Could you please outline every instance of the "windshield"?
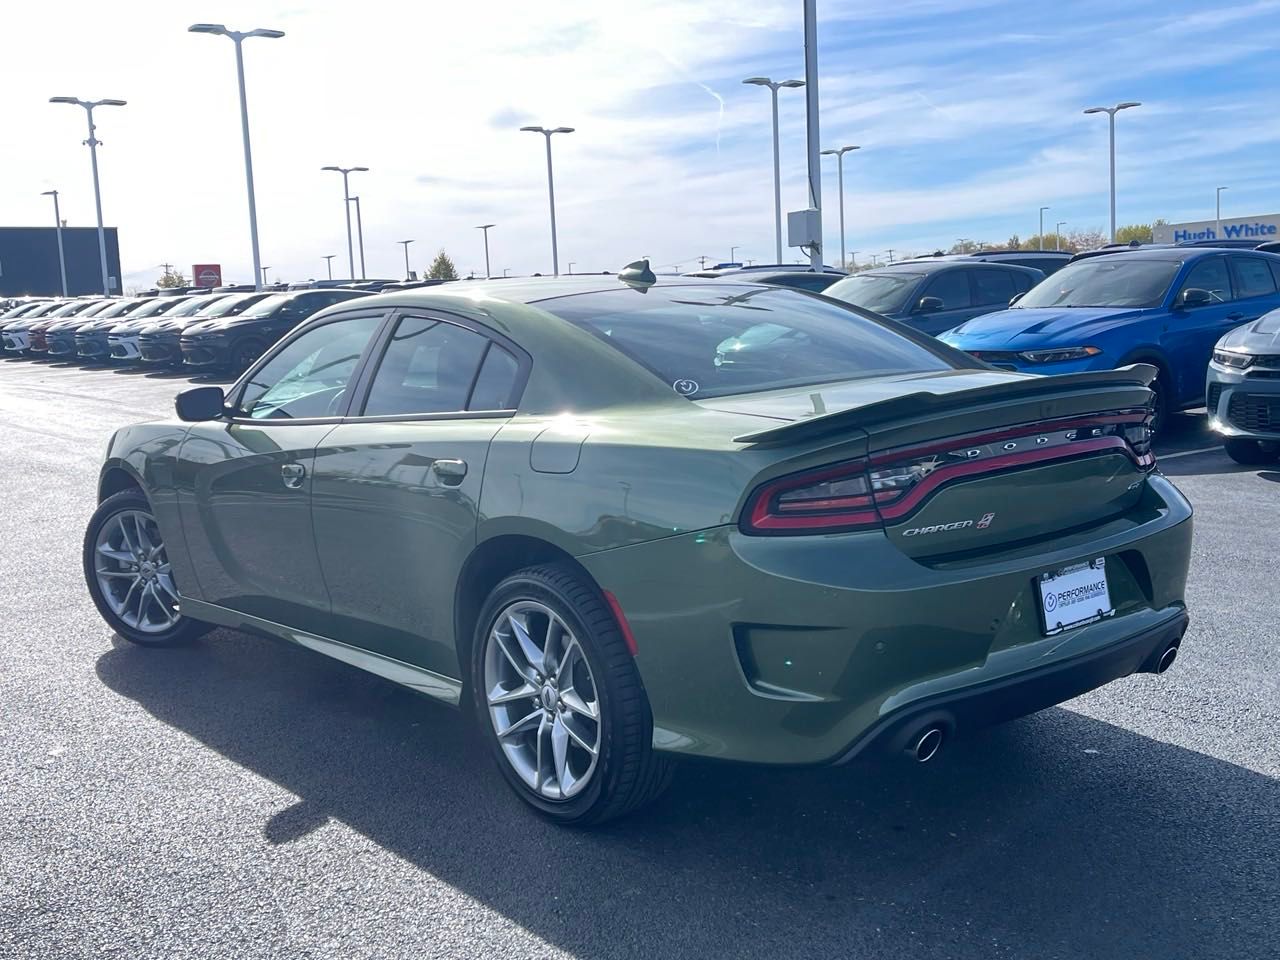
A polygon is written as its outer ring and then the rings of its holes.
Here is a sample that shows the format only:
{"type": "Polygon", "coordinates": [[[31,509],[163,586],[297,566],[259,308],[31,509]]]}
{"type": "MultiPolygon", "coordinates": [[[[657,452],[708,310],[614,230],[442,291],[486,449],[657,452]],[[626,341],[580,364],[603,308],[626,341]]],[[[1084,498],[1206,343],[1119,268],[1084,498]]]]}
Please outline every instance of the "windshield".
{"type": "Polygon", "coordinates": [[[696,399],[901,373],[953,369],[942,354],[853,310],[788,289],[766,289],[721,283],[713,285],[652,288],[642,294],[627,290],[562,297],[539,303],[538,307],[588,331],[644,367],[679,394],[696,399]]]}
{"type": "Polygon", "coordinates": [[[162,298],[156,299],[134,311],[130,316],[137,319],[165,314],[175,306],[181,304],[185,298],[162,298]]]}
{"type": "Polygon", "coordinates": [[[255,304],[249,309],[245,310],[241,315],[246,318],[262,317],[270,314],[293,299],[294,294],[274,294],[263,299],[255,304]]]}
{"type": "Polygon", "coordinates": [[[175,318],[192,316],[205,308],[222,299],[225,295],[217,295],[213,296],[200,296],[192,297],[166,313],[166,317],[175,318]]]}
{"type": "Polygon", "coordinates": [[[905,307],[907,299],[923,274],[903,271],[891,273],[864,273],[842,279],[825,289],[826,295],[881,314],[900,313],[905,307]]]}
{"type": "Polygon", "coordinates": [[[1162,303],[1181,266],[1178,260],[1135,259],[1119,254],[1088,259],[1063,268],[1040,283],[1015,304],[1015,309],[1050,307],[1155,307],[1162,303]]]}
{"type": "Polygon", "coordinates": [[[250,293],[237,296],[230,296],[215,303],[203,310],[199,315],[202,320],[234,315],[238,315],[250,306],[263,299],[268,295],[260,293],[250,293]]]}

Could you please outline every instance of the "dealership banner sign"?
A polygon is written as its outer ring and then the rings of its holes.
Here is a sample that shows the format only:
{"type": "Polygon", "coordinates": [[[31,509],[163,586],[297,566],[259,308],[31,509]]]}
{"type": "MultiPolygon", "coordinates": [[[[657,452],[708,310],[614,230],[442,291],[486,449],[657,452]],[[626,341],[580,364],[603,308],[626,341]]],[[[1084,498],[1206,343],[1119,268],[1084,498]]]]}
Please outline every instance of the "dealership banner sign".
{"type": "Polygon", "coordinates": [[[1198,240],[1245,239],[1256,239],[1258,243],[1280,239],[1280,214],[1242,218],[1224,219],[1220,221],[1221,231],[1217,230],[1220,222],[1214,220],[1156,225],[1153,230],[1153,241],[1157,243],[1173,243],[1198,240]]]}
{"type": "Polygon", "coordinates": [[[193,285],[200,287],[216,287],[222,285],[221,268],[219,264],[194,264],[192,268],[193,285]]]}

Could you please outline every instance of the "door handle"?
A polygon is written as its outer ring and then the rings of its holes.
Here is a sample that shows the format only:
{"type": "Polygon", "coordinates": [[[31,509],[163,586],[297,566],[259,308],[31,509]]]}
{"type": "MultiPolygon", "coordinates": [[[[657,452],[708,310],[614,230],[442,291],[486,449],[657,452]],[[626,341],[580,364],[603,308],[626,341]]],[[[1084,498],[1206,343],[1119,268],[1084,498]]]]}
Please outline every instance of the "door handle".
{"type": "Polygon", "coordinates": [[[438,459],[432,462],[430,469],[439,479],[445,485],[455,486],[461,483],[467,474],[467,465],[465,461],[456,459],[438,459]]]}
{"type": "Polygon", "coordinates": [[[282,483],[289,489],[300,489],[303,485],[306,473],[304,465],[293,463],[288,463],[281,466],[282,483]]]}

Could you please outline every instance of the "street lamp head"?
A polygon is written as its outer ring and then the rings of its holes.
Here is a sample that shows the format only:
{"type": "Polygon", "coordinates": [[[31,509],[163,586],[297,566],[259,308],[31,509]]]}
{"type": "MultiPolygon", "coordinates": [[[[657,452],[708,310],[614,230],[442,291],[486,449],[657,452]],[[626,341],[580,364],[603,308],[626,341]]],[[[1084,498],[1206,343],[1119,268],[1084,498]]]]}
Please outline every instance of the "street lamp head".
{"type": "Polygon", "coordinates": [[[201,23],[191,25],[188,29],[188,32],[209,34],[214,35],[224,35],[228,33],[227,29],[224,24],[201,23]]]}
{"type": "Polygon", "coordinates": [[[328,171],[341,172],[341,168],[337,166],[329,165],[331,166],[324,166],[320,169],[323,171],[328,171]]]}
{"type": "Polygon", "coordinates": [[[284,31],[272,29],[259,28],[251,31],[245,35],[248,37],[261,37],[275,39],[285,37],[284,31]]]}
{"type": "Polygon", "coordinates": [[[520,128],[520,132],[531,132],[544,133],[548,132],[541,126],[529,125],[531,126],[524,126],[520,128]]]}
{"type": "Polygon", "coordinates": [[[792,80],[783,81],[778,84],[780,87],[793,88],[803,87],[805,85],[805,81],[792,79],[792,80]]]}
{"type": "Polygon", "coordinates": [[[1104,113],[1108,112],[1107,108],[1101,107],[1091,107],[1084,110],[1083,113],[1087,115],[1092,114],[1104,113]]]}
{"type": "Polygon", "coordinates": [[[561,126],[563,127],[558,127],[551,130],[551,133],[570,133],[574,132],[575,128],[561,126]]]}
{"type": "Polygon", "coordinates": [[[1133,101],[1128,101],[1124,102],[1120,102],[1115,109],[1120,110],[1137,107],[1142,105],[1141,102],[1133,101]]]}
{"type": "Polygon", "coordinates": [[[351,172],[368,172],[369,168],[362,166],[358,166],[349,168],[351,172]]]}
{"type": "Polygon", "coordinates": [[[741,81],[745,84],[763,86],[770,86],[772,82],[769,78],[763,77],[751,77],[741,81]]]}
{"type": "Polygon", "coordinates": [[[57,190],[50,190],[46,191],[42,191],[41,195],[57,196],[58,192],[57,190]]]}
{"type": "Polygon", "coordinates": [[[478,229],[487,229],[492,227],[496,224],[490,223],[488,224],[478,225],[474,228],[478,229]]]}
{"type": "Polygon", "coordinates": [[[64,103],[68,104],[79,105],[81,101],[73,97],[51,97],[49,100],[50,103],[64,103]]]}
{"type": "Polygon", "coordinates": [[[127,105],[127,101],[115,99],[104,99],[96,102],[95,105],[99,105],[122,106],[127,105]]]}

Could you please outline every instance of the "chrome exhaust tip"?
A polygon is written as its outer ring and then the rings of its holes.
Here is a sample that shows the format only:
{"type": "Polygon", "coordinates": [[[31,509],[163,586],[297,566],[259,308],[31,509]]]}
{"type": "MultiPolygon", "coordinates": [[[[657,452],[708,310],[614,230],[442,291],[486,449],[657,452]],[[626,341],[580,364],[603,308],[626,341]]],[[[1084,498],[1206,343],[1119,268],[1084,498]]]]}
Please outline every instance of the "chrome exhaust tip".
{"type": "Polygon", "coordinates": [[[908,752],[918,763],[925,763],[931,760],[937,755],[941,748],[945,737],[943,729],[935,726],[924,730],[914,741],[908,752]]]}
{"type": "Polygon", "coordinates": [[[1168,670],[1174,663],[1178,655],[1179,647],[1175,644],[1167,648],[1161,655],[1157,663],[1156,670],[1156,674],[1162,674],[1168,670]]]}

